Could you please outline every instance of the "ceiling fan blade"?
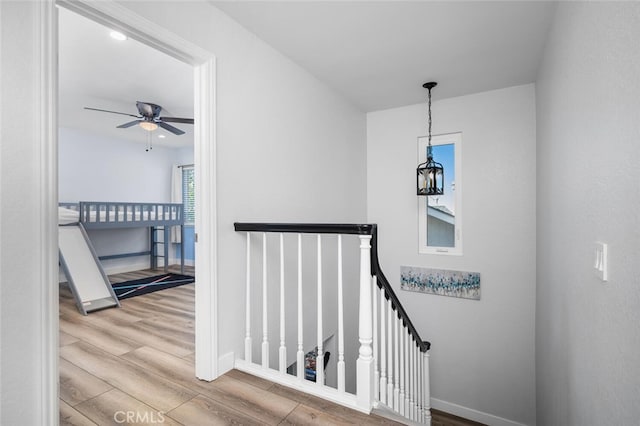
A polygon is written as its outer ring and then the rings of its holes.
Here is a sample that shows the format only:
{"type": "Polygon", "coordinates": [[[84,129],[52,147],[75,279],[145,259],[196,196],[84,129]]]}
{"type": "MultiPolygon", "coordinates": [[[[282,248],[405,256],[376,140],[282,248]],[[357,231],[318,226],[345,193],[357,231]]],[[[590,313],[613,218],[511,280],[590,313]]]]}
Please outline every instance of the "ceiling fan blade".
{"type": "Polygon", "coordinates": [[[194,119],[192,118],[188,118],[168,117],[160,117],[160,121],[161,120],[165,122],[171,122],[187,124],[194,124],[194,119]]]}
{"type": "Polygon", "coordinates": [[[117,126],[117,128],[128,128],[133,126],[143,121],[144,120],[133,120],[135,121],[128,122],[121,125],[117,126]]]}
{"type": "Polygon", "coordinates": [[[112,113],[116,114],[129,116],[133,117],[140,118],[139,116],[127,113],[125,113],[113,111],[101,109],[86,107],[84,107],[84,109],[96,111],[112,113]]]}
{"type": "Polygon", "coordinates": [[[185,132],[175,127],[161,121],[157,121],[156,124],[161,127],[170,132],[177,135],[181,135],[185,133],[185,132]]]}

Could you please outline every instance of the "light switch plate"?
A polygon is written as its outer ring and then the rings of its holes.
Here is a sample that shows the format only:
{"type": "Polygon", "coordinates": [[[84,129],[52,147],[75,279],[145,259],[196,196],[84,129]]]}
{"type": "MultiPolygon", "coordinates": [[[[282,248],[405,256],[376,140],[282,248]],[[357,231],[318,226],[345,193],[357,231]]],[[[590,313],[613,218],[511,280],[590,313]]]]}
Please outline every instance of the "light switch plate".
{"type": "Polygon", "coordinates": [[[601,280],[606,282],[608,279],[608,247],[606,243],[597,242],[595,246],[595,257],[594,266],[597,275],[601,280]]]}

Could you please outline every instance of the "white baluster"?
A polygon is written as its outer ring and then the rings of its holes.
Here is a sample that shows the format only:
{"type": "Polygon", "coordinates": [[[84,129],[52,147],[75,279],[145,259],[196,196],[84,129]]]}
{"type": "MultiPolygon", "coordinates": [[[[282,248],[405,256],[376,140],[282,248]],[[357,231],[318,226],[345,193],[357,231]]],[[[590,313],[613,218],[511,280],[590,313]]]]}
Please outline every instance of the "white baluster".
{"type": "Polygon", "coordinates": [[[388,332],[387,359],[388,364],[387,367],[388,372],[387,393],[388,403],[389,407],[393,409],[393,389],[394,385],[393,376],[393,318],[394,312],[392,308],[392,303],[390,298],[387,304],[387,328],[388,332]]]}
{"type": "Polygon", "coordinates": [[[387,339],[386,332],[386,305],[385,301],[384,288],[380,288],[380,340],[381,344],[380,353],[380,367],[381,371],[380,384],[380,401],[385,404],[387,404],[387,389],[386,366],[386,343],[387,339]]]}
{"type": "Polygon", "coordinates": [[[401,319],[400,321],[400,332],[399,341],[400,339],[399,349],[400,355],[399,353],[400,369],[399,373],[400,375],[400,386],[398,402],[399,407],[398,407],[400,415],[405,415],[405,363],[404,356],[405,352],[404,347],[405,349],[406,330],[401,319]]]}
{"type": "Polygon", "coordinates": [[[303,308],[302,301],[303,303],[302,294],[302,234],[298,234],[298,269],[297,273],[298,283],[298,305],[297,303],[298,310],[297,314],[298,318],[298,348],[296,356],[297,372],[297,377],[299,381],[305,380],[304,361],[303,334],[303,308]]]}
{"type": "Polygon", "coordinates": [[[420,408],[420,350],[418,346],[415,346],[413,349],[414,357],[415,355],[414,361],[416,365],[416,371],[415,394],[415,398],[414,396],[415,403],[413,407],[413,419],[417,422],[421,421],[418,415],[420,408]]]}
{"type": "Polygon", "coordinates": [[[422,356],[419,345],[418,347],[417,352],[417,392],[416,409],[417,411],[416,416],[416,420],[419,424],[423,422],[423,413],[422,409],[423,405],[422,396],[422,387],[423,383],[422,376],[422,356]]]}
{"type": "Polygon", "coordinates": [[[415,347],[413,338],[410,343],[410,363],[411,367],[410,382],[410,391],[409,414],[409,420],[415,420],[415,383],[416,379],[415,356],[415,347]]]}
{"type": "Polygon", "coordinates": [[[404,415],[408,418],[410,414],[410,379],[411,375],[410,354],[410,343],[412,340],[411,335],[407,329],[407,333],[405,337],[404,348],[404,355],[406,370],[406,379],[405,384],[406,388],[404,404],[404,415]]]}
{"type": "Polygon", "coordinates": [[[430,382],[429,361],[430,355],[428,350],[423,353],[423,369],[424,391],[424,408],[425,414],[424,423],[430,426],[432,417],[431,416],[430,391],[430,382]]]}
{"type": "Polygon", "coordinates": [[[419,402],[418,407],[418,421],[423,424],[424,420],[424,400],[423,402],[424,395],[424,391],[423,387],[424,383],[423,378],[423,358],[421,350],[419,348],[418,353],[418,370],[419,368],[418,383],[419,384],[418,391],[419,396],[418,399],[419,402]]]}
{"type": "Polygon", "coordinates": [[[357,405],[362,409],[369,413],[373,405],[373,384],[374,374],[372,345],[372,307],[371,282],[371,261],[370,257],[371,251],[371,235],[360,235],[360,274],[359,327],[359,341],[360,343],[359,354],[357,361],[357,405]]]}
{"type": "Polygon", "coordinates": [[[247,232],[246,264],[246,304],[245,308],[246,312],[245,327],[246,328],[245,335],[245,359],[248,363],[252,363],[252,350],[251,327],[251,297],[250,286],[251,280],[250,276],[251,266],[250,268],[251,261],[250,257],[251,253],[250,240],[251,242],[251,233],[247,232]]]}
{"type": "Polygon", "coordinates": [[[394,389],[394,405],[393,407],[396,412],[399,412],[399,382],[400,380],[399,365],[399,319],[397,313],[397,311],[393,312],[394,318],[394,372],[395,376],[394,389]]]}
{"type": "Polygon", "coordinates": [[[338,235],[338,360],[337,364],[338,386],[338,392],[345,392],[345,373],[344,350],[344,324],[343,301],[343,278],[342,249],[342,235],[338,235]]]}
{"type": "Polygon", "coordinates": [[[377,286],[377,279],[375,275],[372,278],[372,307],[373,313],[372,317],[373,325],[373,343],[372,341],[374,364],[374,399],[379,401],[380,395],[380,375],[379,366],[378,343],[379,339],[378,332],[378,304],[377,299],[378,295],[377,286]]]}
{"type": "Polygon", "coordinates": [[[285,294],[284,281],[284,238],[282,233],[280,233],[280,336],[279,359],[279,370],[281,374],[286,374],[286,361],[285,328],[285,299],[284,292],[285,294]]]}
{"type": "Polygon", "coordinates": [[[263,303],[263,331],[262,354],[262,368],[269,368],[269,353],[268,330],[267,296],[267,234],[263,232],[263,303]]]}
{"type": "Polygon", "coordinates": [[[323,344],[322,303],[322,253],[321,236],[319,233],[317,236],[317,346],[316,369],[316,383],[320,385],[324,385],[324,363],[323,344]]]}

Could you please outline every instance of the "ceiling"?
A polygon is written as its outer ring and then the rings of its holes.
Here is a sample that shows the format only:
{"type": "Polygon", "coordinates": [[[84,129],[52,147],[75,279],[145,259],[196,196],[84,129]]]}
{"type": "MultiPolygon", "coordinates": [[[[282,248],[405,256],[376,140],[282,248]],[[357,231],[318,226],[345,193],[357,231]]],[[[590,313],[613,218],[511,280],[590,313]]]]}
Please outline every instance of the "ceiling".
{"type": "Polygon", "coordinates": [[[135,101],[151,102],[163,106],[161,116],[192,118],[194,112],[193,67],[134,40],[116,41],[110,37],[110,29],[63,8],[59,8],[59,126],[86,130],[101,136],[138,142],[146,144],[152,136],[153,146],[184,147],[193,146],[193,125],[169,123],[187,133],[177,136],[160,128],[152,132],[148,132],[138,126],[122,129],[115,127],[136,118],[121,115],[85,110],[84,106],[138,115],[135,101]]]}
{"type": "Polygon", "coordinates": [[[555,2],[533,1],[304,1],[209,1],[259,37],[340,93],[363,111],[372,111],[425,102],[426,92],[421,85],[428,81],[438,81],[438,86],[433,91],[434,100],[464,95],[534,82],[555,7],[555,2]]]}
{"type": "MultiPolygon", "coordinates": [[[[363,111],[372,111],[426,102],[424,82],[434,80],[439,84],[432,92],[435,100],[534,82],[547,35],[553,16],[555,3],[535,1],[492,2],[376,1],[208,1],[332,88],[363,111]]],[[[84,106],[136,114],[135,101],[151,102],[164,106],[163,116],[193,117],[193,67],[130,39],[120,43],[109,37],[110,29],[60,7],[59,16],[59,75],[59,120],[61,126],[89,130],[104,136],[148,143],[149,133],[137,126],[122,130],[115,127],[133,119],[127,116],[84,110],[84,106]]],[[[151,133],[154,144],[174,147],[193,146],[193,125],[174,124],[188,133],[179,137],[160,129],[151,133]]]]}

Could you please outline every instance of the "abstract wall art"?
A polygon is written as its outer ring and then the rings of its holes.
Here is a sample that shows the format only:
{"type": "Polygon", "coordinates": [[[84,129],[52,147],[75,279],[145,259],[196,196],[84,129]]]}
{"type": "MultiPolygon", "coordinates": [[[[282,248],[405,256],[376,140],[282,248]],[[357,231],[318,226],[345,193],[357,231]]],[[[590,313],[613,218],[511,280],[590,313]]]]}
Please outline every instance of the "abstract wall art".
{"type": "Polygon", "coordinates": [[[477,300],[480,300],[480,273],[415,267],[401,266],[401,289],[408,291],[477,300]]]}

